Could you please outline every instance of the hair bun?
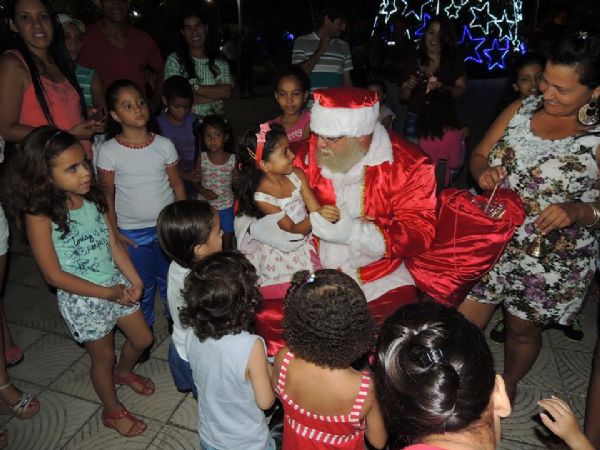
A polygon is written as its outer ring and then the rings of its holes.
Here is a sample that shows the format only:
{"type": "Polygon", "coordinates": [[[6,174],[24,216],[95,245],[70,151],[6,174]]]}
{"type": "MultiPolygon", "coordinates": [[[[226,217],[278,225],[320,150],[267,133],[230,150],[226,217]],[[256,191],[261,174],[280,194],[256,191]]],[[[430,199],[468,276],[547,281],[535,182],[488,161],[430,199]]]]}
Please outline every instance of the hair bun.
{"type": "Polygon", "coordinates": [[[461,430],[480,419],[487,406],[496,381],[491,352],[480,330],[455,310],[436,303],[419,303],[402,307],[386,320],[379,335],[375,377],[378,397],[387,427],[391,435],[404,436],[411,440],[417,440],[427,435],[461,430]]]}
{"type": "Polygon", "coordinates": [[[292,278],[291,283],[292,287],[296,287],[306,282],[309,277],[310,277],[311,273],[307,270],[302,270],[295,273],[294,274],[292,278]]]}

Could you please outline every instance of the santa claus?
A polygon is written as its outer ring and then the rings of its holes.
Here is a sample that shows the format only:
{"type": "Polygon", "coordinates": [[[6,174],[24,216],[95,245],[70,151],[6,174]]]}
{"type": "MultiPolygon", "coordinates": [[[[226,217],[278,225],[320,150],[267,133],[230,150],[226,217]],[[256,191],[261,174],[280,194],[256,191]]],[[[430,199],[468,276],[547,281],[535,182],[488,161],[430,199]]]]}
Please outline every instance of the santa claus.
{"type": "MultiPolygon", "coordinates": [[[[393,133],[389,134],[378,121],[379,103],[376,93],[363,89],[346,87],[315,91],[310,126],[312,134],[310,139],[296,147],[296,165],[303,169],[310,185],[321,205],[336,205],[340,211],[340,220],[334,223],[327,221],[317,211],[310,214],[313,233],[319,240],[318,251],[323,267],[338,269],[353,277],[363,289],[373,316],[379,324],[400,306],[415,300],[416,294],[413,280],[405,266],[403,258],[420,254],[428,248],[434,236],[436,199],[434,170],[426,155],[416,146],[393,133]]],[[[262,242],[285,251],[291,251],[301,243],[300,236],[286,233],[277,226],[282,213],[255,220],[246,217],[236,218],[236,232],[239,250],[251,253],[254,241],[262,242]]],[[[282,301],[265,303],[265,309],[258,315],[257,328],[271,342],[280,331],[282,301]]],[[[279,346],[269,346],[270,355],[279,346]]]]}

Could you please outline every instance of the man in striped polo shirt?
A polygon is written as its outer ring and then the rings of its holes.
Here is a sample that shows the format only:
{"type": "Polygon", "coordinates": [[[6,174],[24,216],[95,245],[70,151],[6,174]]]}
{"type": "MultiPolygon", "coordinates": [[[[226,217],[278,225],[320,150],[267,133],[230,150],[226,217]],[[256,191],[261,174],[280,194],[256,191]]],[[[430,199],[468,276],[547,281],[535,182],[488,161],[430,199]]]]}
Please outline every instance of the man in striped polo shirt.
{"type": "Polygon", "coordinates": [[[353,68],[349,45],[339,37],[346,28],[346,23],[348,15],[346,8],[340,4],[332,2],[326,2],[321,15],[321,24],[318,31],[298,37],[294,44],[291,63],[300,65],[309,76],[311,83],[311,94],[314,89],[335,87],[344,85],[352,86],[350,72],[353,68]]]}

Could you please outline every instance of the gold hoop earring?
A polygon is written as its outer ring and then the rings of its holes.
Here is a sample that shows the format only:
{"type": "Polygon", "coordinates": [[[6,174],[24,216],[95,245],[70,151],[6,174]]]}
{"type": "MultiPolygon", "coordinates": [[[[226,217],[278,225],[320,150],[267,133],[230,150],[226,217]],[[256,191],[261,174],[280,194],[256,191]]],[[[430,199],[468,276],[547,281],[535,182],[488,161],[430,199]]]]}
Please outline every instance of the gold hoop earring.
{"type": "Polygon", "coordinates": [[[578,113],[577,118],[580,124],[586,126],[594,126],[600,122],[600,116],[598,106],[598,98],[592,98],[589,102],[585,104],[579,109],[578,113]]]}

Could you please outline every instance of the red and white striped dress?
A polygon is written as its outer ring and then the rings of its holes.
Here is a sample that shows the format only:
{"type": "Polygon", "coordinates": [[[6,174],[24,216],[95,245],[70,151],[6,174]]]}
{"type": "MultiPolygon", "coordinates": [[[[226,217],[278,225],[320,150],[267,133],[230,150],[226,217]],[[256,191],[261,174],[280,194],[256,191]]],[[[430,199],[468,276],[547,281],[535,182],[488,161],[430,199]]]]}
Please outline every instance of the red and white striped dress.
{"type": "Polygon", "coordinates": [[[365,450],[364,436],[365,430],[365,420],[360,418],[360,414],[366,399],[370,385],[370,377],[369,372],[362,372],[362,377],[360,389],[352,407],[352,411],[347,415],[326,416],[313,414],[294,402],[285,392],[285,383],[289,362],[294,358],[294,354],[288,351],[281,365],[276,392],[282,403],[285,415],[284,420],[283,450],[343,449],[365,450]]]}

